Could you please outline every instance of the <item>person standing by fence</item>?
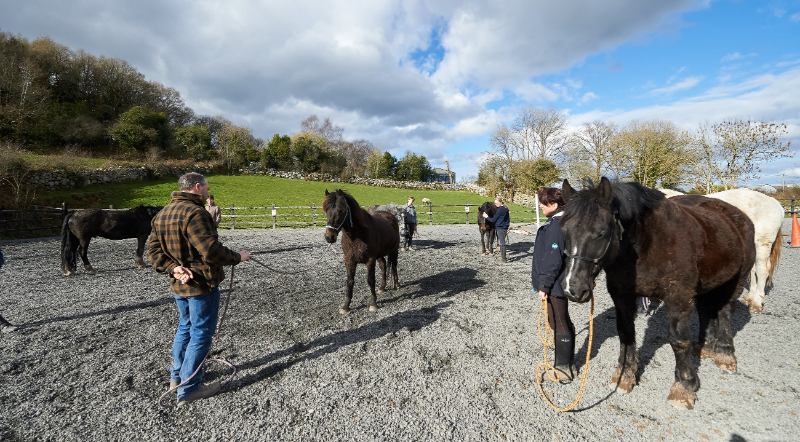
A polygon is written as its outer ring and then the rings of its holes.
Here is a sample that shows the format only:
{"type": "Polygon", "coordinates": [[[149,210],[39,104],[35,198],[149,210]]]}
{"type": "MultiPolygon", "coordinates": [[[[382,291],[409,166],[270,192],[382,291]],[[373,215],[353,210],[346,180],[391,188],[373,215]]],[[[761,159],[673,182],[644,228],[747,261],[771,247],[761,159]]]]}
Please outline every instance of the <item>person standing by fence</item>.
{"type": "Polygon", "coordinates": [[[156,271],[169,276],[171,291],[178,307],[179,321],[172,348],[173,363],[170,369],[170,389],[177,387],[178,406],[209,397],[217,393],[221,387],[219,382],[202,385],[202,368],[192,377],[208,353],[217,324],[220,299],[219,286],[224,278],[223,265],[235,265],[251,258],[247,251],[236,252],[223,246],[219,241],[211,216],[204,208],[204,200],[209,199],[207,179],[199,173],[191,172],[179,177],[179,191],[171,193],[171,202],[155,216],[152,222],[152,233],[148,248],[148,254],[156,271]]]}
{"type": "Polygon", "coordinates": [[[507,232],[510,226],[510,217],[508,208],[504,203],[503,198],[498,196],[495,199],[494,203],[497,208],[497,211],[493,217],[489,217],[487,213],[482,214],[487,221],[494,223],[500,245],[501,258],[500,263],[507,263],[506,252],[506,238],[507,232]]]}
{"type": "MultiPolygon", "coordinates": [[[[0,329],[3,333],[7,333],[15,331],[17,327],[11,324],[0,315],[0,329]]],[[[4,257],[1,248],[0,251],[0,269],[4,264],[4,257]]]]}
{"type": "Polygon", "coordinates": [[[413,251],[412,244],[412,238],[417,229],[417,215],[413,204],[416,199],[411,195],[408,200],[404,218],[405,228],[405,239],[404,250],[413,251]]]}
{"type": "Polygon", "coordinates": [[[214,196],[209,194],[207,199],[208,205],[206,209],[212,217],[215,227],[219,226],[221,219],[221,212],[220,207],[216,205],[214,200],[214,196]]]}

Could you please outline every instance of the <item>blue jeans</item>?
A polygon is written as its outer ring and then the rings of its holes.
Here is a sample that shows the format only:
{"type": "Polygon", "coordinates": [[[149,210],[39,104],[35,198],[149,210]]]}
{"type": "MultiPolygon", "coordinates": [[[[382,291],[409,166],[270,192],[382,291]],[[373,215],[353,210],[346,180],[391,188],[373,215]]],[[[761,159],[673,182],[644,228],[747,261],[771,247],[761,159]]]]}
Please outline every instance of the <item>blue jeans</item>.
{"type": "MultiPolygon", "coordinates": [[[[179,323],[175,336],[172,351],[173,364],[170,368],[170,381],[179,383],[189,378],[203,361],[209,350],[217,325],[220,301],[220,290],[215,287],[208,293],[192,297],[174,296],[180,316],[179,323]]],[[[177,389],[178,401],[184,400],[193,394],[200,388],[204,371],[202,369],[188,382],[177,389]]]]}

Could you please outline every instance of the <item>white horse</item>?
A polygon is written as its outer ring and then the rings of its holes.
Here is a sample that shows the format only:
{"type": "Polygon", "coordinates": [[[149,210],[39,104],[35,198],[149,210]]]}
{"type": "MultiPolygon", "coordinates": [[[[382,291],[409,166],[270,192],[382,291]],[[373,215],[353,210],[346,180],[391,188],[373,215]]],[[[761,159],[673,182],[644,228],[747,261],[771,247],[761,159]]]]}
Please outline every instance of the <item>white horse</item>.
{"type": "MultiPolygon", "coordinates": [[[[781,246],[781,232],[784,215],[784,210],[781,204],[777,200],[762,193],[747,189],[733,189],[706,195],[706,196],[724,201],[738,208],[748,216],[754,224],[755,230],[756,261],[750,273],[750,281],[747,295],[743,299],[752,312],[762,312],[766,286],[772,286],[772,276],[780,258],[781,246]]],[[[667,189],[658,189],[669,198],[683,193],[667,189]]]]}

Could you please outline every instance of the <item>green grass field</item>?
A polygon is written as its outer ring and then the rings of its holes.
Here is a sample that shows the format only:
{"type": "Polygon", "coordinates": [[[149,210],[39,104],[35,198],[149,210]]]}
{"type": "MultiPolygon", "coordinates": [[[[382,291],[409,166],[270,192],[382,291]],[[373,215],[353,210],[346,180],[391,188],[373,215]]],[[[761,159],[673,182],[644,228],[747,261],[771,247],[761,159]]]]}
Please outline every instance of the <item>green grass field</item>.
{"type": "MultiPolygon", "coordinates": [[[[419,191],[337,183],[294,180],[264,176],[240,176],[212,175],[207,177],[211,192],[215,197],[216,203],[222,208],[223,218],[221,228],[230,228],[230,207],[270,207],[310,206],[317,204],[317,225],[324,225],[325,221],[321,206],[326,189],[330,191],[340,187],[348,192],[363,206],[390,203],[404,204],[410,195],[415,195],[419,221],[426,224],[430,215],[421,215],[428,210],[421,203],[422,198],[430,199],[433,205],[458,205],[458,207],[433,207],[433,221],[438,224],[437,220],[452,219],[465,220],[464,204],[479,204],[493,199],[465,191],[423,190],[419,191]]],[[[64,202],[71,208],[128,208],[140,205],[164,205],[168,203],[170,192],[177,190],[177,179],[171,178],[166,180],[98,185],[64,191],[44,192],[36,196],[40,205],[57,206],[64,202]]],[[[300,223],[313,223],[314,219],[310,209],[278,209],[278,215],[295,215],[275,218],[278,226],[296,226],[300,223]]],[[[246,222],[258,222],[261,227],[272,226],[271,210],[251,210],[235,209],[235,216],[250,215],[236,220],[237,228],[244,227],[246,222]]],[[[531,209],[525,207],[511,205],[513,223],[515,219],[515,212],[531,209]]],[[[470,207],[470,221],[474,222],[477,208],[470,207]]],[[[516,218],[534,217],[532,213],[517,213],[516,218]]]]}

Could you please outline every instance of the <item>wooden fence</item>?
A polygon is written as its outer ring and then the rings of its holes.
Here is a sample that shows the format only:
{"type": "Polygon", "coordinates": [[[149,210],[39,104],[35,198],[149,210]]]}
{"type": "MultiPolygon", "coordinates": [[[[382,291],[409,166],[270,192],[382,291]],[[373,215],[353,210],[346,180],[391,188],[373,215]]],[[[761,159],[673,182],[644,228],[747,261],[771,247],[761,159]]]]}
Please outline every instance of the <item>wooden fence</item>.
{"type": "MultiPolygon", "coordinates": [[[[231,229],[259,227],[275,229],[281,227],[312,227],[325,226],[327,222],[326,214],[315,204],[311,206],[283,206],[259,207],[237,207],[233,204],[229,207],[221,208],[222,219],[219,227],[231,229]]],[[[463,223],[468,224],[477,222],[477,214],[480,204],[471,204],[467,202],[463,205],[439,205],[425,204],[416,206],[418,224],[444,224],[463,223]],[[450,210],[455,208],[459,210],[450,210]]],[[[536,222],[536,209],[531,209],[511,210],[510,216],[513,223],[536,222]]],[[[366,209],[371,206],[361,206],[366,209]]]]}
{"type": "MultiPolygon", "coordinates": [[[[233,205],[229,208],[221,208],[222,216],[220,228],[227,229],[245,228],[312,227],[318,227],[326,225],[326,217],[320,206],[275,206],[274,204],[270,207],[237,207],[233,205]]],[[[0,239],[23,238],[58,235],[60,231],[61,223],[66,214],[80,209],[69,209],[63,202],[61,207],[33,207],[22,210],[0,210],[0,239]]],[[[471,204],[467,202],[463,205],[437,205],[425,204],[417,206],[418,224],[432,224],[475,223],[479,204],[471,204]]],[[[537,222],[535,209],[511,210],[510,216],[513,223],[537,222]]],[[[800,199],[779,199],[787,214],[797,213],[800,208],[800,199]]]]}

